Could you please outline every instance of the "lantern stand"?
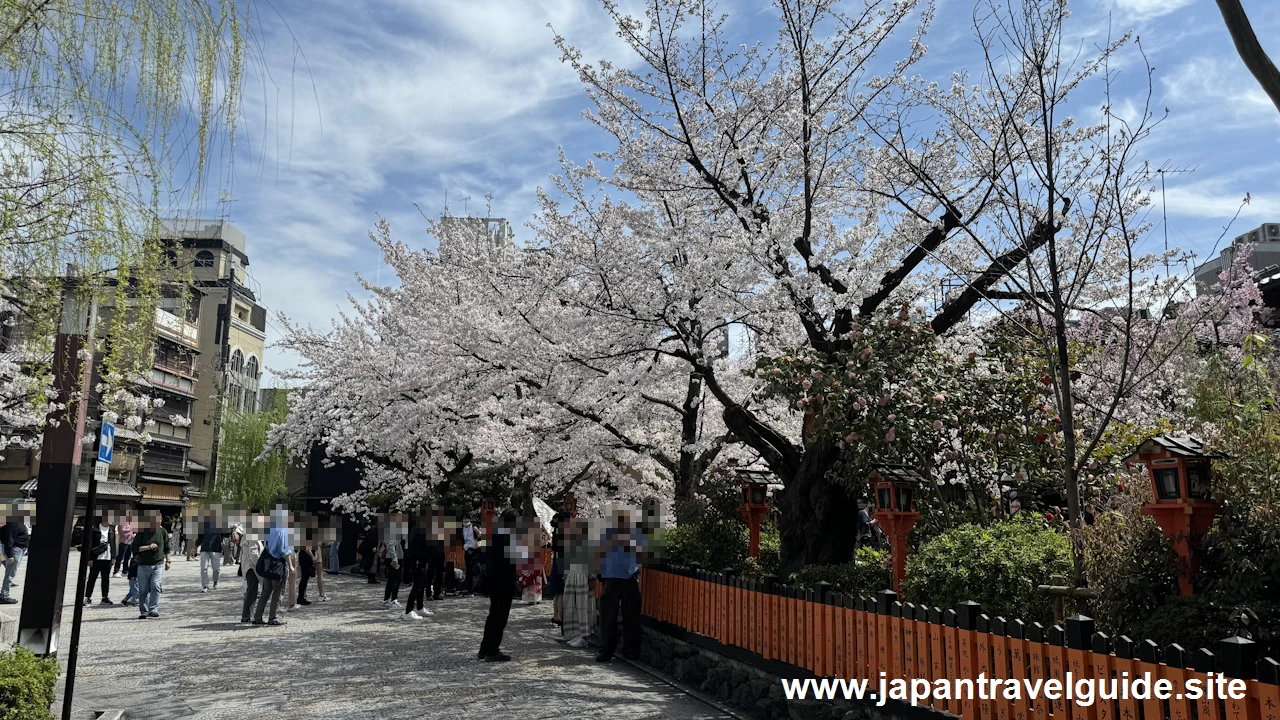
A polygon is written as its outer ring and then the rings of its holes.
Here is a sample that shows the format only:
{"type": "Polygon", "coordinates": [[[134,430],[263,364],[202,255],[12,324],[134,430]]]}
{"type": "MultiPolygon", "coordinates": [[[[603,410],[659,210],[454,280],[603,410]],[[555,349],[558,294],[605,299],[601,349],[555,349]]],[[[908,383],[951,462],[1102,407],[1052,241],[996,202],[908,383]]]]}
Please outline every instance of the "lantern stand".
{"type": "Polygon", "coordinates": [[[1179,592],[1183,597],[1194,593],[1192,581],[1200,561],[1192,549],[1192,542],[1207,532],[1218,512],[1218,506],[1210,498],[1211,460],[1226,457],[1222,454],[1206,452],[1203,442],[1186,435],[1159,435],[1142,443],[1126,457],[1124,461],[1144,465],[1150,479],[1155,500],[1142,506],[1141,512],[1154,518],[1164,534],[1172,539],[1179,561],[1179,592]]]}
{"type": "Polygon", "coordinates": [[[578,513],[576,498],[573,494],[566,494],[563,500],[562,507],[563,512],[571,518],[576,518],[578,513]]]}
{"type": "Polygon", "coordinates": [[[768,480],[773,476],[770,472],[761,470],[739,469],[736,474],[741,488],[743,503],[737,508],[749,525],[749,555],[754,559],[759,559],[759,545],[760,529],[763,518],[768,514],[771,508],[768,502],[768,480]]]}
{"type": "Polygon", "coordinates": [[[495,504],[490,500],[482,500],[481,514],[483,519],[485,536],[486,539],[491,539],[493,531],[493,519],[496,514],[495,504]]]}
{"type": "Polygon", "coordinates": [[[876,465],[868,477],[868,482],[875,490],[876,510],[874,516],[890,541],[892,557],[892,590],[901,593],[901,584],[905,574],[907,537],[921,515],[913,509],[915,491],[924,481],[914,468],[904,465],[876,465]]]}

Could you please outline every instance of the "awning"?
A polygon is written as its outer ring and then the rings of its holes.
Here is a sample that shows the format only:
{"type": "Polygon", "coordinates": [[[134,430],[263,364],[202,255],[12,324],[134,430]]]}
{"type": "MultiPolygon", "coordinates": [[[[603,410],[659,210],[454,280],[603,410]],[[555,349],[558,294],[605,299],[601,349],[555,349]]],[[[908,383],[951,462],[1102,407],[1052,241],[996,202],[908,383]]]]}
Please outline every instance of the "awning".
{"type": "Polygon", "coordinates": [[[151,442],[156,443],[160,443],[189,449],[193,446],[186,442],[174,439],[173,438],[157,434],[151,434],[151,442]]]}
{"type": "Polygon", "coordinates": [[[188,469],[192,471],[203,472],[208,472],[208,467],[202,464],[195,461],[189,459],[187,462],[188,469]]]}
{"type": "Polygon", "coordinates": [[[138,501],[139,507],[166,507],[181,508],[186,506],[186,502],[182,500],[160,499],[155,499],[143,498],[138,501]]]}
{"type": "MultiPolygon", "coordinates": [[[[102,499],[129,499],[142,497],[142,493],[132,486],[126,483],[107,481],[98,481],[97,486],[97,498],[102,499]]],[[[88,496],[89,479],[80,479],[77,483],[77,495],[88,496]]],[[[25,493],[27,492],[34,493],[38,486],[38,479],[32,479],[21,486],[20,490],[25,493]]]]}
{"type": "Polygon", "coordinates": [[[139,476],[139,481],[153,482],[178,485],[189,485],[190,481],[186,479],[151,475],[143,475],[139,476]]]}

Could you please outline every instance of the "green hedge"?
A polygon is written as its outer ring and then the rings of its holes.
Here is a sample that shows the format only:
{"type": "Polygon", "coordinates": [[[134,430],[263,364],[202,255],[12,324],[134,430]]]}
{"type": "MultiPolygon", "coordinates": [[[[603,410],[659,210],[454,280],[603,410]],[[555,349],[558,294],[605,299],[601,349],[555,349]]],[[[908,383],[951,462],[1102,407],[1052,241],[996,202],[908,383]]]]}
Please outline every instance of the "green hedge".
{"type": "Polygon", "coordinates": [[[732,569],[745,576],[756,577],[776,572],[780,558],[780,536],[775,523],[767,522],[761,530],[759,561],[754,560],[748,556],[749,532],[744,523],[721,521],[708,517],[666,531],[663,536],[664,555],[663,560],[674,565],[687,566],[696,563],[705,570],[716,572],[732,569]]]}
{"type": "Polygon", "coordinates": [[[946,609],[966,600],[977,601],[988,615],[1022,619],[1027,622],[1050,620],[1052,614],[1049,599],[1035,590],[1038,585],[1047,583],[1053,575],[1071,577],[1073,569],[1069,539],[1034,519],[1001,522],[986,526],[966,525],[950,529],[927,541],[909,559],[902,592],[907,600],[946,609]]]}
{"type": "Polygon", "coordinates": [[[0,652],[0,720],[50,720],[53,716],[49,709],[55,698],[56,679],[59,672],[58,662],[51,658],[38,658],[26,649],[16,648],[10,651],[0,652]]]}
{"type": "Polygon", "coordinates": [[[830,583],[837,592],[871,595],[881,590],[888,589],[891,585],[891,571],[886,566],[887,552],[862,545],[858,549],[852,562],[834,565],[814,565],[805,567],[790,577],[790,583],[808,587],[823,581],[830,583]]]}

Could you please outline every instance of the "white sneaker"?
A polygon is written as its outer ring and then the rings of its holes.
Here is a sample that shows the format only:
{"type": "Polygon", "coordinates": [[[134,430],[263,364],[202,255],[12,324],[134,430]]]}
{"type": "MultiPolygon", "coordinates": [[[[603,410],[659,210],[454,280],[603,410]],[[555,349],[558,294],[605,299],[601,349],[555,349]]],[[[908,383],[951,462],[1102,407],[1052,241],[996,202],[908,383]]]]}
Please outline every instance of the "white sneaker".
{"type": "Polygon", "coordinates": [[[393,601],[389,600],[382,601],[382,608],[387,609],[393,607],[393,601]]]}
{"type": "Polygon", "coordinates": [[[209,592],[209,588],[207,587],[203,587],[202,589],[202,593],[207,593],[209,592]]]}
{"type": "Polygon", "coordinates": [[[402,610],[404,606],[397,600],[391,600],[389,606],[391,608],[402,610]]]}
{"type": "Polygon", "coordinates": [[[419,615],[414,611],[408,612],[401,617],[405,620],[419,621],[424,619],[424,617],[419,615]]]}
{"type": "Polygon", "coordinates": [[[433,616],[434,612],[430,610],[424,608],[424,609],[417,611],[422,618],[433,616]]]}
{"type": "Polygon", "coordinates": [[[290,609],[293,610],[301,609],[303,605],[295,603],[290,609]]]}
{"type": "Polygon", "coordinates": [[[573,639],[567,643],[568,646],[579,649],[583,648],[587,646],[586,640],[583,637],[579,636],[573,639]]]}
{"type": "Polygon", "coordinates": [[[319,597],[319,601],[322,602],[326,602],[328,601],[328,597],[324,595],[320,595],[319,597]]]}

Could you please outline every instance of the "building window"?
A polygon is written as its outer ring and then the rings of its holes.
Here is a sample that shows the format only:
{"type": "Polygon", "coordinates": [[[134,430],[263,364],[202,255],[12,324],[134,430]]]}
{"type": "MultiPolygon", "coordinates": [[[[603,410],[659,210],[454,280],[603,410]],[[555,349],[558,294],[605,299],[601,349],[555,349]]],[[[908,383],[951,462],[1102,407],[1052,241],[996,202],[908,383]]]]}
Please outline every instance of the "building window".
{"type": "Polygon", "coordinates": [[[230,362],[230,370],[234,372],[239,373],[243,371],[244,361],[243,353],[238,349],[232,351],[230,362]]]}
{"type": "Polygon", "coordinates": [[[244,374],[251,378],[257,379],[259,375],[259,368],[257,359],[251,355],[247,361],[245,367],[244,374]]]}
{"type": "Polygon", "coordinates": [[[212,268],[214,265],[214,256],[210,251],[202,250],[196,254],[194,262],[194,267],[201,268],[212,268]]]}

